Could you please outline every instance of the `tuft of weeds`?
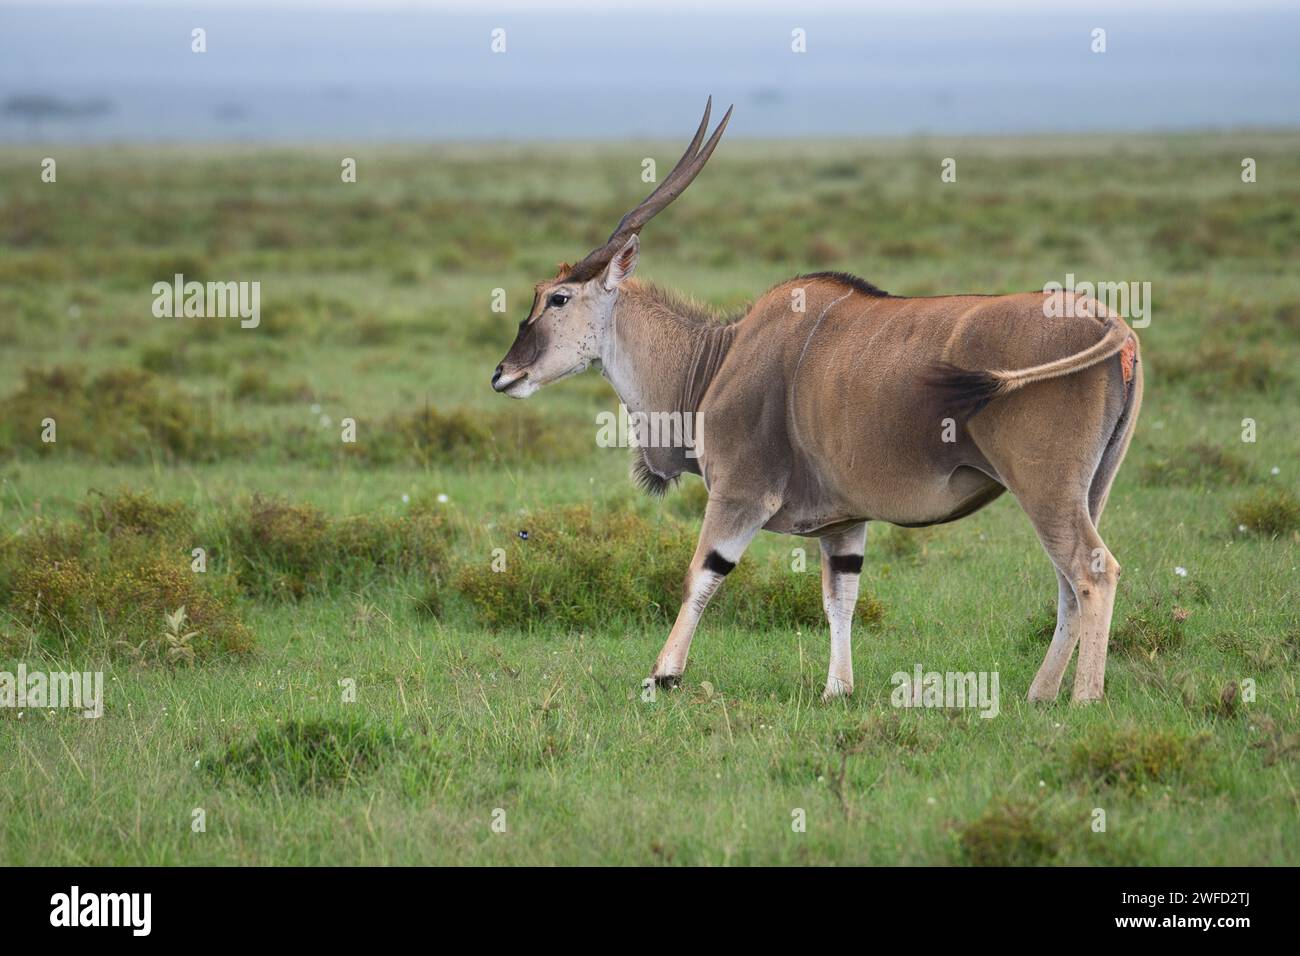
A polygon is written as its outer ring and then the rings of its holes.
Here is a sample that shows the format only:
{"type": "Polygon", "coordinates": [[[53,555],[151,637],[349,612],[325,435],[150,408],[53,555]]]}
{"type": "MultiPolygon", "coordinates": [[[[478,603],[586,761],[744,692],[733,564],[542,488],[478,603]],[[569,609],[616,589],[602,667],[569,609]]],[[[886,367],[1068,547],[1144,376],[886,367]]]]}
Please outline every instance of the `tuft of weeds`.
{"type": "Polygon", "coordinates": [[[1167,600],[1162,595],[1151,595],[1130,613],[1118,627],[1112,630],[1109,646],[1112,651],[1118,654],[1139,654],[1153,660],[1158,654],[1175,649],[1183,643],[1185,636],[1185,623],[1190,616],[1190,611],[1167,600]]]}
{"type": "MultiPolygon", "coordinates": [[[[204,462],[254,457],[328,464],[350,459],[367,466],[456,464],[510,462],[553,463],[569,460],[590,450],[586,426],[541,416],[525,408],[488,412],[464,408],[441,410],[429,407],[362,424],[358,442],[342,444],[334,430],[291,426],[272,433],[218,424],[211,403],[200,403],[146,369],[113,368],[92,377],[78,367],[55,367],[46,371],[26,370],[23,385],[0,404],[0,454],[23,450],[46,457],[67,450],[110,462],[169,461],[204,462]],[[42,440],[49,420],[54,420],[55,442],[42,440]]],[[[242,372],[231,387],[235,399],[272,404],[310,400],[314,392],[304,381],[276,382],[262,369],[242,372]]]]}
{"type": "Polygon", "coordinates": [[[147,492],[136,492],[123,487],[111,495],[96,491],[91,492],[89,500],[79,505],[78,511],[85,525],[95,533],[106,535],[110,538],[125,534],[172,538],[193,527],[194,510],[180,501],[160,501],[147,492]]]}
{"type": "Polygon", "coordinates": [[[504,568],[497,571],[487,559],[461,564],[452,577],[453,588],[470,603],[480,623],[490,628],[527,629],[531,624],[545,622],[569,629],[592,629],[619,612],[636,620],[660,620],[675,612],[680,597],[684,572],[693,550],[693,543],[685,528],[672,522],[653,523],[632,512],[599,513],[586,505],[547,510],[521,519],[518,528],[506,529],[511,537],[505,545],[504,568]]]}
{"type": "MultiPolygon", "coordinates": [[[[470,604],[479,623],[490,628],[523,629],[542,622],[572,630],[597,628],[614,616],[641,623],[671,620],[680,605],[684,576],[694,550],[694,533],[674,519],[653,522],[631,511],[599,512],[587,505],[542,511],[522,520],[505,544],[504,566],[486,559],[461,564],[451,576],[452,587],[470,604]]],[[[762,574],[753,562],[740,561],[712,602],[718,617],[730,617],[745,626],[815,627],[824,621],[819,575],[772,569],[762,574]]],[[[869,624],[881,621],[885,611],[878,600],[863,591],[857,607],[858,621],[869,624]]]]}
{"type": "Polygon", "coordinates": [[[1276,538],[1292,534],[1300,529],[1300,500],[1286,488],[1266,488],[1258,491],[1251,496],[1232,505],[1231,515],[1234,526],[1268,538],[1276,538]]]}
{"type": "Polygon", "coordinates": [[[1030,647],[1036,652],[1042,653],[1044,643],[1049,642],[1055,633],[1057,622],[1057,607],[1053,604],[1045,604],[1027,617],[1022,632],[1022,643],[1030,647]]]}
{"type": "Polygon", "coordinates": [[[316,719],[264,725],[249,738],[233,742],[222,750],[201,759],[202,769],[219,785],[241,784],[260,791],[264,789],[314,795],[356,784],[376,769],[387,758],[400,753],[411,742],[394,731],[354,719],[316,719]]]}
{"type": "Polygon", "coordinates": [[[1038,866],[1052,863],[1061,853],[1062,845],[1042,806],[1023,800],[1002,799],[990,803],[980,816],[960,827],[958,844],[963,862],[976,866],[1038,866]]]}
{"type": "Polygon", "coordinates": [[[274,379],[266,368],[245,368],[234,380],[231,387],[231,396],[237,401],[253,402],[265,404],[285,404],[295,402],[310,402],[316,397],[312,389],[306,382],[299,380],[284,382],[274,379]]]}
{"type": "MultiPolygon", "coordinates": [[[[733,587],[732,572],[716,600],[723,613],[737,617],[748,627],[776,626],[814,628],[826,622],[820,575],[812,571],[798,573],[778,568],[757,579],[750,579],[745,586],[733,587]]],[[[881,624],[885,615],[884,604],[861,587],[854,614],[854,625],[867,626],[881,624]]]]}
{"type": "Polygon", "coordinates": [[[1255,719],[1255,723],[1261,734],[1260,738],[1251,744],[1252,749],[1260,750],[1264,766],[1273,766],[1285,760],[1300,757],[1300,733],[1292,732],[1283,727],[1270,715],[1263,714],[1255,719]]]}
{"type": "Polygon", "coordinates": [[[187,631],[193,632],[185,641],[187,661],[252,650],[253,637],[238,615],[233,596],[222,575],[193,573],[187,555],[171,553],[146,538],[131,536],[112,542],[83,535],[81,553],[67,554],[64,547],[72,538],[63,532],[34,530],[17,546],[0,551],[0,592],[9,614],[57,648],[106,655],[124,655],[146,663],[175,660],[163,631],[166,618],[185,607],[187,631]]]}
{"type": "Polygon", "coordinates": [[[1300,631],[1293,631],[1281,635],[1269,634],[1256,634],[1244,635],[1236,631],[1221,632],[1212,638],[1215,644],[1244,658],[1253,669],[1267,671],[1300,663],[1300,631]]]}
{"type": "Polygon", "coordinates": [[[162,376],[197,375],[226,375],[232,360],[230,356],[216,351],[205,345],[194,346],[191,339],[186,338],[170,343],[160,343],[144,346],[139,355],[138,364],[144,370],[162,376]]]}
{"type": "Polygon", "coordinates": [[[1248,478],[1248,469],[1244,459],[1219,447],[1205,443],[1192,443],[1168,455],[1148,462],[1142,467],[1141,478],[1143,484],[1165,486],[1212,487],[1241,483],[1248,478]]]}
{"type": "Polygon", "coordinates": [[[938,745],[938,739],[931,734],[922,733],[926,726],[920,716],[914,712],[903,712],[893,709],[889,711],[875,713],[857,725],[837,732],[836,738],[838,749],[854,753],[869,752],[892,754],[905,751],[915,753],[928,752],[938,745]]]}
{"type": "Polygon", "coordinates": [[[292,504],[279,498],[256,495],[233,506],[214,533],[225,542],[221,552],[244,593],[263,599],[297,599],[341,586],[359,586],[391,573],[422,572],[435,578],[446,559],[448,532],[443,518],[428,507],[414,506],[406,516],[358,515],[336,518],[309,504],[292,504]]]}
{"type": "Polygon", "coordinates": [[[1220,691],[1216,700],[1209,706],[1208,710],[1211,715],[1223,719],[1231,719],[1238,715],[1240,708],[1240,686],[1236,680],[1230,680],[1220,691]]]}
{"type": "Polygon", "coordinates": [[[92,377],[79,368],[58,366],[45,371],[26,369],[22,385],[0,404],[0,452],[21,449],[48,456],[67,448],[107,461],[122,462],[148,460],[155,455],[172,460],[196,461],[217,459],[231,446],[202,407],[149,372],[134,368],[107,369],[92,377]],[[43,441],[46,420],[54,421],[55,442],[43,441]]]}
{"type": "Polygon", "coordinates": [[[1095,730],[1089,738],[1075,744],[1067,761],[1067,771],[1071,776],[1088,784],[1134,789],[1153,783],[1168,783],[1178,778],[1195,774],[1203,764],[1205,738],[1201,736],[1188,737],[1169,730],[1144,730],[1133,727],[1106,727],[1095,730]]]}
{"type": "Polygon", "coordinates": [[[282,443],[292,458],[322,460],[343,457],[371,466],[410,465],[425,467],[441,464],[460,465],[505,462],[530,462],[553,463],[571,459],[589,450],[584,429],[573,422],[557,422],[524,408],[490,412],[466,408],[439,409],[429,406],[415,411],[398,413],[362,427],[358,442],[339,446],[335,432],[327,443],[321,440],[320,430],[301,430],[288,434],[282,443]]]}

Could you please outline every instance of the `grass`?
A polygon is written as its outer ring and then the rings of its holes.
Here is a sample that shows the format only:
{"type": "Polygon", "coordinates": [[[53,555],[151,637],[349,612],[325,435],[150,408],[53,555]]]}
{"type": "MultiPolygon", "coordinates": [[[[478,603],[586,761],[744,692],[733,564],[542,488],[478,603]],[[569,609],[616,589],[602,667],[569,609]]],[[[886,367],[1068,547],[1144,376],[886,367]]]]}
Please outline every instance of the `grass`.
{"type": "Polygon", "coordinates": [[[594,373],[566,381],[520,406],[486,387],[540,278],[601,240],[641,189],[640,159],[681,145],[386,148],[367,157],[363,182],[343,186],[328,150],[68,149],[57,186],[40,183],[31,151],[0,149],[0,670],[103,670],[104,717],[0,707],[0,860],[7,864],[828,863],[975,865],[1297,864],[1300,619],[1296,609],[1300,280],[1295,273],[1300,136],[1254,134],[792,144],[731,143],[682,202],[645,230],[642,272],[729,312],[797,271],[844,268],[900,294],[1028,290],[1065,278],[1151,280],[1155,313],[1141,336],[1148,385],[1141,423],[1100,529],[1123,567],[1104,702],[1031,708],[1023,699],[1054,628],[1055,578],[1024,516],[1009,495],[956,525],[914,531],[871,526],[855,642],[856,695],[828,706],[819,701],[828,652],[815,541],[761,535],[704,617],[682,689],[647,697],[640,686],[670,626],[705,497],[693,478],[655,502],[630,487],[625,451],[596,447],[597,415],[616,401],[594,373]],[[193,279],[262,281],[262,323],[153,317],[150,286],[178,271],[193,279]],[[1001,713],[891,708],[892,674],[924,670],[999,672],[1001,713]],[[1240,183],[1241,154],[1271,170],[1266,183],[1240,183]],[[963,156],[960,185],[932,175],[948,155],[963,156]]]}

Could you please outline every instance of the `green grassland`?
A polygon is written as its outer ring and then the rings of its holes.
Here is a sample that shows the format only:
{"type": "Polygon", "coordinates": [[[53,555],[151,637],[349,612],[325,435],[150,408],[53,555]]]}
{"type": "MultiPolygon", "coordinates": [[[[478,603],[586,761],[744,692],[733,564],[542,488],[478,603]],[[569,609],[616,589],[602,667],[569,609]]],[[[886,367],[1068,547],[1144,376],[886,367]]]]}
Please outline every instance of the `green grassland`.
{"type": "Polygon", "coordinates": [[[1151,281],[1152,323],[1140,332],[1148,384],[1142,418],[1100,530],[1123,567],[1105,701],[1086,708],[1023,701],[1052,631],[1055,576],[1011,496],[956,524],[912,532],[872,525],[855,639],[856,695],[829,705],[819,700],[828,652],[814,542],[762,534],[704,618],[683,687],[643,701],[640,686],[670,626],[704,496],[692,477],[659,502],[639,495],[627,479],[628,452],[596,445],[596,416],[617,400],[594,372],[519,404],[487,387],[539,280],[598,243],[642,191],[641,158],[672,162],[673,144],[265,149],[237,148],[0,149],[0,670],[103,670],[105,716],[0,707],[0,864],[748,864],[1293,864],[1300,862],[1300,615],[1296,584],[1300,434],[1300,133],[1224,135],[725,144],[687,195],[644,232],[640,274],[731,313],[776,282],[802,271],[841,268],[901,295],[1019,291],[1066,279],[1151,281]],[[235,318],[155,318],[151,285],[179,271],[191,280],[261,281],[261,326],[243,330],[235,318]],[[925,670],[998,672],[1001,713],[891,708],[892,673],[925,670]],[[43,156],[57,158],[57,183],[39,181],[43,156]],[[357,158],[358,182],[341,182],[341,157],[357,158]],[[957,159],[957,183],[939,181],[944,157],[957,159]],[[1257,160],[1258,182],[1241,182],[1242,158],[1257,160]],[[40,441],[44,418],[56,419],[57,442],[40,441]],[[342,419],[356,421],[357,442],[341,441],[342,419]],[[492,312],[493,289],[505,289],[507,313],[492,312]],[[205,548],[206,571],[192,571],[192,548],[205,548]]]}

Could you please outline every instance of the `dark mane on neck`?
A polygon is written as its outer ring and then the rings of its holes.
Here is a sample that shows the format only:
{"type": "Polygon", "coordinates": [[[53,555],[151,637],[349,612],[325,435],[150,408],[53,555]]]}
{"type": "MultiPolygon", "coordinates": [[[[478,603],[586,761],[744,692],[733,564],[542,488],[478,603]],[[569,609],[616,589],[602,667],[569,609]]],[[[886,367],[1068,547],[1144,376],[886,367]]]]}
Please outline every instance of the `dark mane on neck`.
{"type": "Polygon", "coordinates": [[[892,298],[893,296],[866,280],[848,273],[837,271],[824,271],[799,276],[798,279],[824,279],[832,281],[848,286],[861,293],[876,297],[892,298]]]}

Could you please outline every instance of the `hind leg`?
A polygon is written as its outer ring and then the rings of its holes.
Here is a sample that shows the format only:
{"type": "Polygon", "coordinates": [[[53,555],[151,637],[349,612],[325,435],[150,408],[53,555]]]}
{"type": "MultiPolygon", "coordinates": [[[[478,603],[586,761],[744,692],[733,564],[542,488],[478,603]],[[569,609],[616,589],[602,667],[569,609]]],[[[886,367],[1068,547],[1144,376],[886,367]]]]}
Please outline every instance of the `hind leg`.
{"type": "Polygon", "coordinates": [[[1046,656],[1030,687],[1028,698],[1032,702],[1052,701],[1057,698],[1064,674],[1079,640],[1078,605],[1073,588],[1066,577],[1057,570],[1058,587],[1057,624],[1046,656]]]}
{"type": "Polygon", "coordinates": [[[1133,383],[1114,433],[1104,452],[1089,489],[1088,499],[1091,536],[1089,543],[1091,550],[1087,568],[1091,582],[1074,585],[1080,604],[1080,651],[1073,694],[1073,701],[1090,701],[1102,698],[1109,634],[1120,567],[1099,537],[1096,530],[1106,505],[1111,487],[1131,440],[1141,404],[1143,389],[1142,367],[1135,362],[1133,383]]]}
{"type": "Polygon", "coordinates": [[[1058,625],[1056,634],[1030,692],[1030,700],[1054,700],[1074,646],[1078,645],[1079,653],[1072,699],[1077,702],[1097,700],[1102,697],[1110,624],[1120,568],[1097,532],[1084,501],[1072,505],[1054,507],[1048,502],[1025,506],[1041,541],[1058,572],[1058,625]]]}
{"type": "Polygon", "coordinates": [[[1079,606],[1079,653],[1072,700],[1076,702],[1098,701],[1102,697],[1110,628],[1120,568],[1089,522],[1090,538],[1087,543],[1089,554],[1084,570],[1075,574],[1074,587],[1079,606]]]}

